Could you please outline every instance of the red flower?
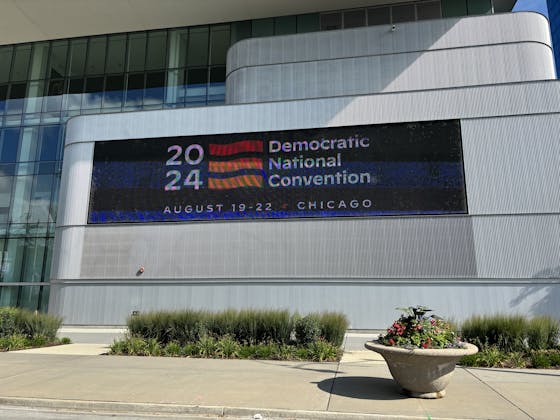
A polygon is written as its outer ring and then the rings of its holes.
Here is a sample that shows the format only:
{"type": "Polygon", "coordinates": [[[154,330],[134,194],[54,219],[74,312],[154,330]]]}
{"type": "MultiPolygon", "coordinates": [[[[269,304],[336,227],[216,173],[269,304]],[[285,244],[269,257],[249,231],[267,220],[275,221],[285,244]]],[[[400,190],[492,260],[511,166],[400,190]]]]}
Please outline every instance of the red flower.
{"type": "Polygon", "coordinates": [[[395,341],[391,338],[390,340],[389,338],[389,345],[393,346],[395,345],[395,341]]]}

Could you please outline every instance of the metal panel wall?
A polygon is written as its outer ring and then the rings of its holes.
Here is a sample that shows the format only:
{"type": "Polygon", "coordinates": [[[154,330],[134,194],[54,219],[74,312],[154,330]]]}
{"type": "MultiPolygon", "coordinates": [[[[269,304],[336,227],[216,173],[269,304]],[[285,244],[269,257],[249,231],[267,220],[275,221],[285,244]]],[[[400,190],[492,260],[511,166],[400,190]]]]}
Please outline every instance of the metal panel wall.
{"type": "Polygon", "coordinates": [[[560,157],[556,133],[560,132],[560,82],[536,82],[507,85],[277,103],[81,117],[70,122],[63,173],[66,185],[56,237],[57,245],[53,269],[51,310],[65,317],[65,323],[120,324],[132,310],[192,308],[222,309],[230,307],[285,307],[303,312],[314,310],[340,310],[348,314],[354,328],[384,328],[398,305],[428,304],[459,320],[474,313],[521,311],[560,316],[560,308],[553,304],[560,294],[560,210],[558,194],[560,157]],[[93,142],[100,140],[302,128],[450,118],[461,118],[469,216],[340,219],[93,226],[85,225],[85,206],[73,207],[89,191],[93,142]],[[140,264],[147,269],[141,277],[135,275],[140,264]]]}
{"type": "Polygon", "coordinates": [[[553,57],[547,21],[540,15],[532,13],[511,14],[399,24],[393,29],[387,26],[379,26],[339,31],[245,40],[233,45],[228,54],[227,103],[250,103],[398,91],[405,91],[550,79],[555,77],[553,57]]]}

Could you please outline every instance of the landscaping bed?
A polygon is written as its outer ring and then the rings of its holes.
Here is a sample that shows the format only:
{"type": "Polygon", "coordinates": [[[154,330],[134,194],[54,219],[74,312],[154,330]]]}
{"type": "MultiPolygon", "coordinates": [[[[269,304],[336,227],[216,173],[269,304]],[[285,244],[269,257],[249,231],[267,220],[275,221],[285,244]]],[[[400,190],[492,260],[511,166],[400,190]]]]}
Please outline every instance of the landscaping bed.
{"type": "Polygon", "coordinates": [[[129,333],[125,339],[114,341],[110,348],[110,354],[118,355],[190,357],[290,360],[338,361],[342,353],[341,347],[348,324],[346,317],[342,314],[329,312],[312,314],[301,316],[281,310],[253,310],[212,312],[187,310],[172,312],[153,312],[129,317],[127,321],[129,333]]]}
{"type": "Polygon", "coordinates": [[[0,351],[11,351],[39,347],[43,347],[71,343],[68,338],[58,339],[56,335],[62,323],[62,319],[54,316],[42,313],[34,312],[18,308],[4,307],[0,307],[0,351]]]}
{"type": "Polygon", "coordinates": [[[520,315],[495,315],[493,316],[475,316],[465,321],[461,327],[461,335],[463,339],[478,346],[479,353],[464,357],[459,364],[464,366],[481,367],[526,368],[560,368],[560,325],[558,321],[550,317],[545,316],[530,318],[520,315]]]}

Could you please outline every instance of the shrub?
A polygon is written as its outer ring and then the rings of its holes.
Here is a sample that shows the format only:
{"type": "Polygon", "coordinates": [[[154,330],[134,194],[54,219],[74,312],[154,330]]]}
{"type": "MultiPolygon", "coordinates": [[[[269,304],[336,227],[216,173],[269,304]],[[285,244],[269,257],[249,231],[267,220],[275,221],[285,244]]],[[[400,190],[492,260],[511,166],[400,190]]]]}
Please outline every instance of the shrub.
{"type": "Polygon", "coordinates": [[[0,337],[10,336],[15,333],[17,329],[16,326],[16,318],[18,310],[16,308],[6,307],[0,307],[0,337]]]}
{"type": "Polygon", "coordinates": [[[465,321],[462,326],[462,335],[464,339],[475,344],[482,349],[489,347],[496,346],[500,349],[507,352],[522,351],[526,348],[525,339],[525,333],[527,329],[527,321],[525,317],[518,315],[498,315],[489,316],[475,316],[465,321]]]}
{"type": "Polygon", "coordinates": [[[199,355],[203,357],[208,358],[213,357],[215,353],[217,348],[217,344],[216,339],[208,335],[204,335],[206,336],[201,337],[198,343],[199,355]]]}
{"type": "Polygon", "coordinates": [[[301,345],[306,345],[316,341],[321,337],[321,328],[319,316],[316,314],[310,314],[296,320],[295,325],[295,335],[297,343],[301,345]]]}
{"type": "Polygon", "coordinates": [[[336,313],[310,314],[302,318],[292,315],[286,310],[230,310],[214,313],[202,311],[152,312],[129,317],[127,321],[130,335],[121,342],[115,341],[111,347],[111,354],[186,356],[191,357],[205,357],[271,359],[287,360],[298,359],[330,360],[338,356],[338,348],[342,344],[348,323],[344,315],[336,313]],[[302,349],[293,345],[295,338],[302,349]],[[313,351],[306,347],[311,344],[313,351]]]}
{"type": "Polygon", "coordinates": [[[319,315],[319,321],[321,328],[321,336],[328,342],[335,346],[340,347],[343,343],[345,334],[349,324],[347,317],[344,314],[332,312],[327,312],[319,315]]]}
{"type": "Polygon", "coordinates": [[[549,359],[551,363],[551,366],[558,367],[560,367],[560,351],[558,350],[553,350],[549,352],[549,359]]]}
{"type": "Polygon", "coordinates": [[[17,309],[15,320],[16,322],[16,331],[30,339],[37,337],[43,337],[48,342],[54,342],[56,339],[56,334],[62,323],[62,318],[51,315],[42,313],[33,312],[21,309],[17,309]]]}
{"type": "Polygon", "coordinates": [[[29,341],[25,335],[17,333],[10,334],[12,335],[4,337],[2,341],[1,346],[4,351],[12,351],[24,349],[30,346],[29,341]]]}
{"type": "Polygon", "coordinates": [[[339,351],[338,348],[329,342],[323,339],[320,339],[313,342],[308,345],[308,352],[309,358],[315,361],[321,362],[326,361],[332,361],[337,359],[339,351]]]}
{"type": "Polygon", "coordinates": [[[550,358],[549,358],[547,353],[539,351],[535,351],[531,352],[530,357],[531,364],[533,368],[543,368],[541,369],[549,368],[551,367],[551,363],[550,358]]]}
{"type": "Polygon", "coordinates": [[[173,342],[169,342],[164,348],[162,353],[166,356],[173,357],[178,357],[182,355],[183,350],[180,344],[174,341],[173,342]]]}
{"type": "Polygon", "coordinates": [[[229,335],[225,335],[225,336],[218,340],[216,344],[216,353],[219,357],[224,358],[232,358],[237,357],[240,345],[229,335]]]}
{"type": "Polygon", "coordinates": [[[535,317],[528,322],[527,329],[527,340],[529,348],[533,350],[538,350],[551,349],[557,346],[560,335],[560,326],[557,320],[550,317],[543,316],[539,317],[535,317]]]}
{"type": "Polygon", "coordinates": [[[200,354],[200,350],[198,344],[196,343],[187,343],[182,349],[182,354],[187,357],[192,357],[197,356],[200,354]]]}

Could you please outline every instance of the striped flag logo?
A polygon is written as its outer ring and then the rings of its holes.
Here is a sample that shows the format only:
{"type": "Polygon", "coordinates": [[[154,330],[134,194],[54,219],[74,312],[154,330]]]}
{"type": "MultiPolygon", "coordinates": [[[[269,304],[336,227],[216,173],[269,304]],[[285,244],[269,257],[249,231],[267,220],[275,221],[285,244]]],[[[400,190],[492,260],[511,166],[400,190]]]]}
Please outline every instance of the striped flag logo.
{"type": "Polygon", "coordinates": [[[210,158],[209,163],[208,186],[209,189],[223,190],[249,187],[258,188],[263,188],[264,183],[262,154],[263,150],[263,140],[243,140],[228,144],[209,144],[209,150],[210,158]]]}

